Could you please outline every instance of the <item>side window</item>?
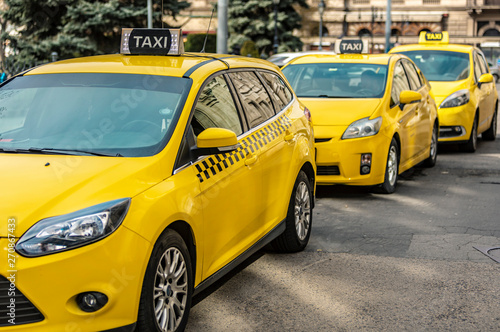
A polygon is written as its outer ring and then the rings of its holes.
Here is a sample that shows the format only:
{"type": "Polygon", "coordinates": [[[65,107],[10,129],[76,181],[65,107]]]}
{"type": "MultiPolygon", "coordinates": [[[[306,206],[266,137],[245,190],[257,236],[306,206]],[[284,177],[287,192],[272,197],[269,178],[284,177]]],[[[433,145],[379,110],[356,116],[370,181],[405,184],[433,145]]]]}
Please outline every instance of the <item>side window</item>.
{"type": "Polygon", "coordinates": [[[481,74],[485,74],[489,72],[489,69],[487,64],[485,60],[483,55],[480,53],[478,53],[478,57],[481,69],[481,74]]]}
{"type": "Polygon", "coordinates": [[[404,61],[404,64],[408,78],[410,83],[411,89],[415,91],[421,88],[423,84],[421,81],[416,68],[415,67],[410,61],[404,61]]]}
{"type": "Polygon", "coordinates": [[[245,113],[248,122],[249,128],[253,128],[266,121],[275,114],[272,102],[265,88],[254,72],[233,72],[228,74],[230,77],[240,97],[245,113]]]}
{"type": "Polygon", "coordinates": [[[475,51],[474,54],[474,58],[473,56],[474,66],[474,73],[475,81],[478,82],[481,75],[481,68],[477,53],[475,51]]]}
{"type": "Polygon", "coordinates": [[[210,80],[203,89],[196,103],[194,114],[191,124],[194,132],[196,136],[204,130],[211,127],[230,129],[238,135],[243,133],[241,122],[232,96],[224,76],[218,76],[210,80]]]}
{"type": "Polygon", "coordinates": [[[290,91],[283,81],[282,81],[280,77],[274,74],[269,73],[265,72],[260,72],[261,75],[264,81],[270,88],[271,92],[271,96],[273,100],[277,106],[277,112],[280,112],[284,107],[290,103],[292,99],[292,95],[290,91]]]}
{"type": "Polygon", "coordinates": [[[390,106],[392,107],[399,104],[399,96],[402,91],[407,90],[411,90],[401,61],[396,64],[394,71],[393,81],[391,93],[391,101],[390,106]]]}

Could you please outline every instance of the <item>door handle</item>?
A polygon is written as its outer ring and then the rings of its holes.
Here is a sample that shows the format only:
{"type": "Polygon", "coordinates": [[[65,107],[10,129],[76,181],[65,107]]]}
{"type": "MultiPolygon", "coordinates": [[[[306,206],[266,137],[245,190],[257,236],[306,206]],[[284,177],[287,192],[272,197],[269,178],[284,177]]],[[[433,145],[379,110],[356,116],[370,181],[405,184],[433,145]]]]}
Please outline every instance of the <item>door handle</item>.
{"type": "Polygon", "coordinates": [[[248,154],[246,159],[245,160],[245,165],[248,166],[254,164],[257,160],[257,156],[253,154],[248,154]]]}
{"type": "Polygon", "coordinates": [[[294,137],[295,135],[288,130],[286,130],[284,140],[287,141],[291,141],[294,137]]]}

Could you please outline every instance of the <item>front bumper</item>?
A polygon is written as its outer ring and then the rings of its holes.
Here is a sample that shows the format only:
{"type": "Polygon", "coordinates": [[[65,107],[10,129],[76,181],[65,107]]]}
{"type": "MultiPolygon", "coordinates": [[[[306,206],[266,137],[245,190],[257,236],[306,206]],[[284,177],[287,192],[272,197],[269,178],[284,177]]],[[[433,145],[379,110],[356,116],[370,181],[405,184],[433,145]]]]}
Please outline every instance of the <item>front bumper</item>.
{"type": "Polygon", "coordinates": [[[461,106],[449,108],[438,108],[438,114],[440,125],[439,139],[438,140],[439,143],[468,141],[469,140],[475,115],[475,106],[470,102],[461,106]]]}
{"type": "Polygon", "coordinates": [[[317,185],[340,184],[366,186],[381,184],[384,180],[388,149],[390,144],[390,139],[379,132],[377,135],[361,138],[341,140],[340,138],[345,128],[332,129],[339,132],[331,134],[334,138],[327,141],[316,138],[316,146],[317,154],[316,158],[317,170],[317,185]],[[361,155],[371,153],[371,168],[369,174],[361,175],[361,155]]]}
{"type": "MultiPolygon", "coordinates": [[[[23,324],[22,307],[18,305],[14,310],[15,316],[14,325],[10,322],[6,325],[0,326],[0,331],[101,331],[130,326],[136,322],[140,295],[144,273],[149,258],[150,243],[122,225],[113,234],[102,240],[86,246],[68,251],[35,258],[28,258],[17,255],[14,266],[0,265],[0,275],[6,278],[15,275],[15,287],[43,316],[41,321],[23,324]],[[108,302],[103,308],[91,313],[82,311],[76,303],[77,294],[89,291],[101,292],[108,297],[108,302]]],[[[0,245],[3,253],[7,252],[8,240],[0,237],[0,245]]],[[[3,260],[7,261],[7,253],[3,260]]]]}

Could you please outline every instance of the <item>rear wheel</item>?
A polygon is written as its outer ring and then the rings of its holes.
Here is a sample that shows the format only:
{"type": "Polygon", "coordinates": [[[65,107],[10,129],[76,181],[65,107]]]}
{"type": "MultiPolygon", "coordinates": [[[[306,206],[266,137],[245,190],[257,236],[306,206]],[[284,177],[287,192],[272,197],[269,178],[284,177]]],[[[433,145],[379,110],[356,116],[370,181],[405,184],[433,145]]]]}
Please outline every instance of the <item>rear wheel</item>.
{"type": "Polygon", "coordinates": [[[276,251],[283,252],[295,252],[302,251],[307,245],[311,233],[313,197],[312,194],[311,184],[305,172],[304,171],[300,171],[295,183],[290,200],[286,220],[286,228],[284,232],[272,242],[272,246],[276,251]]]}
{"type": "Polygon", "coordinates": [[[185,243],[182,238],[177,232],[167,229],[162,234],[155,245],[147,268],[142,290],[136,331],[152,332],[157,331],[163,332],[170,331],[184,331],[190,309],[193,290],[193,284],[192,267],[189,252],[185,243]]]}
{"type": "Polygon", "coordinates": [[[465,144],[461,146],[462,151],[472,153],[476,151],[477,147],[477,116],[475,116],[473,124],[469,140],[465,144]]]}
{"type": "Polygon", "coordinates": [[[393,138],[390,146],[387,159],[386,166],[384,181],[377,189],[377,193],[378,192],[385,194],[390,194],[394,192],[396,188],[398,175],[399,161],[399,150],[397,142],[395,138],[393,138]]]}
{"type": "Polygon", "coordinates": [[[482,137],[484,140],[488,140],[491,141],[496,139],[497,129],[497,112],[495,109],[491,123],[490,128],[486,131],[482,133],[482,137]]]}
{"type": "Polygon", "coordinates": [[[438,126],[436,123],[433,128],[432,136],[430,146],[430,153],[429,157],[425,160],[424,159],[423,165],[426,167],[434,167],[436,163],[437,159],[438,136],[438,126]]]}

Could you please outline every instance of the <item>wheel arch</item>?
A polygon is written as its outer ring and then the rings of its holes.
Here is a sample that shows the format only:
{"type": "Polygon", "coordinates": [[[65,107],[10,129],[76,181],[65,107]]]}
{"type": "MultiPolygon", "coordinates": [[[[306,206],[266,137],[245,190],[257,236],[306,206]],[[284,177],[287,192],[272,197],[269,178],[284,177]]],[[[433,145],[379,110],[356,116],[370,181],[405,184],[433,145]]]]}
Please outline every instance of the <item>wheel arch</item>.
{"type": "MultiPolygon", "coordinates": [[[[308,161],[304,163],[304,164],[301,168],[301,170],[305,172],[310,182],[312,190],[313,190],[313,196],[315,192],[315,176],[316,176],[314,168],[312,164],[308,161]]],[[[313,209],[315,204],[314,201],[315,201],[313,198],[313,207],[312,205],[313,209]]]]}
{"type": "Polygon", "coordinates": [[[182,220],[178,220],[167,226],[165,230],[170,229],[175,231],[181,236],[187,247],[190,254],[192,264],[193,272],[193,276],[196,276],[196,261],[197,257],[196,252],[196,244],[192,228],[188,223],[182,220]]]}

